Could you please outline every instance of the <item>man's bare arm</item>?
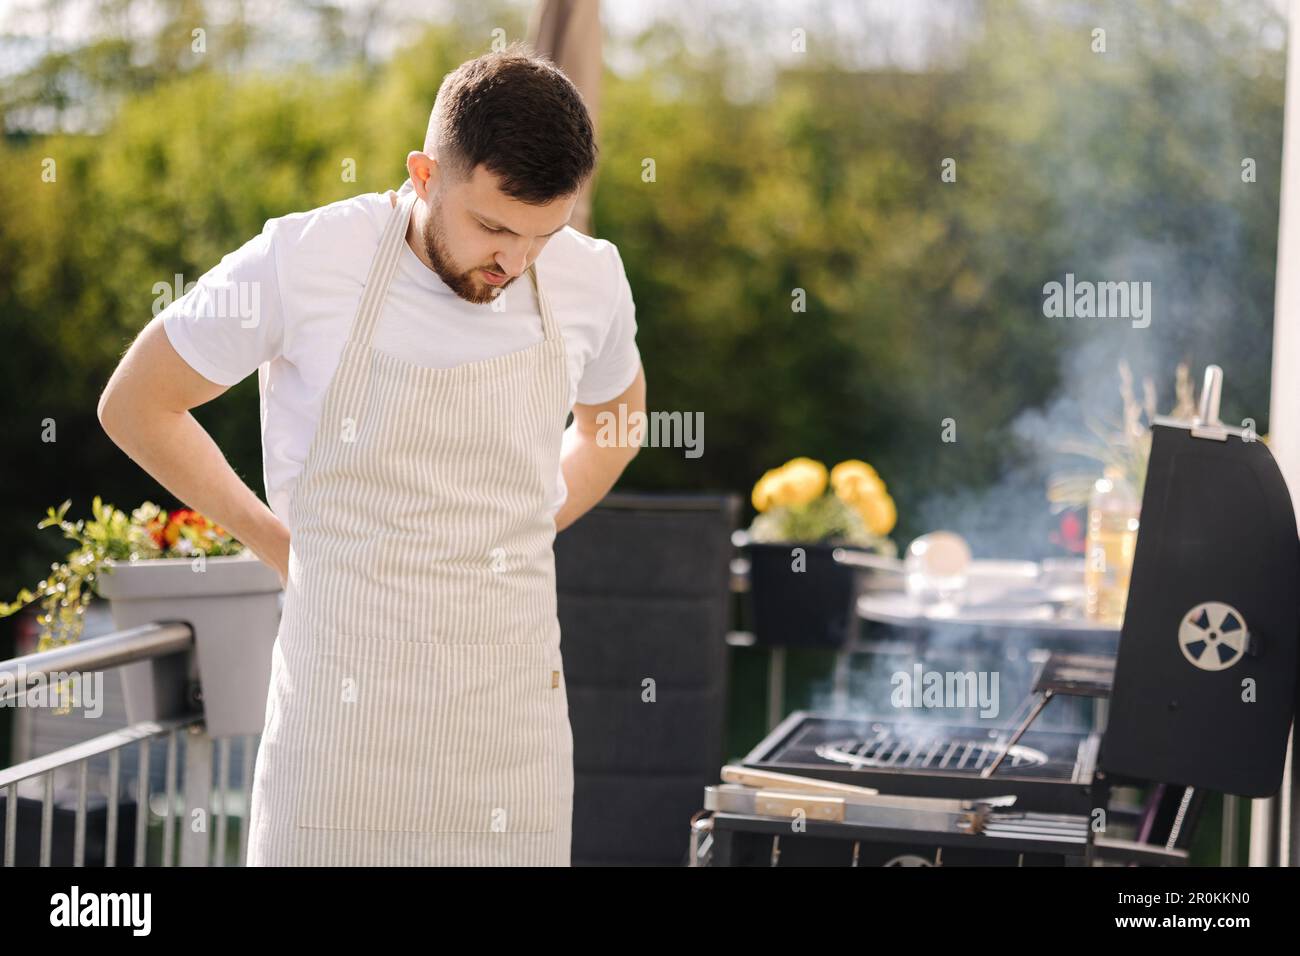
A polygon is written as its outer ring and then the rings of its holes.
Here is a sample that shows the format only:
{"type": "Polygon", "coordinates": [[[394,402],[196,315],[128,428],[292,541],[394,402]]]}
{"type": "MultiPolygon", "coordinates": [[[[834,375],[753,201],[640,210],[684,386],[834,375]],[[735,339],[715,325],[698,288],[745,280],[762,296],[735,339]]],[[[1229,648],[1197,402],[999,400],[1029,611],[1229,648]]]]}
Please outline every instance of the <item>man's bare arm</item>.
{"type": "MultiPolygon", "coordinates": [[[[594,405],[575,404],[573,408],[574,420],[564,435],[561,464],[568,495],[556,516],[556,528],[558,532],[575,521],[605,496],[640,449],[638,444],[613,442],[603,446],[597,440],[604,413],[613,416],[612,422],[631,421],[635,412],[644,413],[646,405],[646,385],[643,367],[639,367],[633,382],[623,393],[608,402],[594,405]],[[620,405],[626,406],[620,414],[620,405]]],[[[638,435],[629,428],[630,437],[635,440],[638,435]]],[[[620,439],[619,431],[616,426],[612,432],[620,439]]]]}
{"type": "Polygon", "coordinates": [[[235,473],[214,441],[189,411],[223,394],[228,388],[209,381],[191,368],[173,348],[158,317],[145,326],[126,352],[102,393],[97,414],[106,433],[123,451],[180,501],[224,527],[287,580],[290,531],[235,473]]]}

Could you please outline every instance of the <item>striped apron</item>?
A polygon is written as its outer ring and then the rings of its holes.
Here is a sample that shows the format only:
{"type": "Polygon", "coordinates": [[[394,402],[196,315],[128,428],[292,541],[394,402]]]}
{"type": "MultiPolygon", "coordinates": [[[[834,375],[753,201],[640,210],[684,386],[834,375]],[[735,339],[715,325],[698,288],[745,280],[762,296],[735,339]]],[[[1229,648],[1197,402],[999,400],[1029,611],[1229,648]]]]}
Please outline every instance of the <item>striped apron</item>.
{"type": "Polygon", "coordinates": [[[301,475],[291,495],[289,575],[251,796],[247,865],[569,865],[573,784],[572,747],[556,605],[553,496],[569,400],[564,342],[533,266],[528,272],[540,306],[543,340],[523,350],[442,370],[418,366],[370,347],[416,200],[414,191],[400,197],[387,223],[301,475]]]}

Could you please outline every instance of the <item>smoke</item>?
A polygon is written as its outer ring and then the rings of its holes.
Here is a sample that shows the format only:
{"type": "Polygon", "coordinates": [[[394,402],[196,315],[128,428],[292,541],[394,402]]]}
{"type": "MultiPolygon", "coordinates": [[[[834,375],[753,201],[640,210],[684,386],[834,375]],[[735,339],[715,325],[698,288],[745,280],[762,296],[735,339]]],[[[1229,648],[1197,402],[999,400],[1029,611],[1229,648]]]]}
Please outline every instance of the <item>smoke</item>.
{"type": "MultiPolygon", "coordinates": [[[[1140,401],[1145,378],[1155,386],[1158,414],[1168,414],[1175,402],[1175,368],[1185,361],[1196,385],[1208,363],[1225,369],[1221,416],[1232,425],[1250,417],[1262,434],[1267,426],[1283,95],[1282,54],[1276,40],[1283,18],[1265,3],[1207,8],[1154,3],[1026,5],[1000,19],[990,6],[981,52],[971,60],[994,78],[974,74],[970,89],[1003,93],[1005,126],[986,133],[989,154],[1014,157],[1026,202],[1046,196],[1051,222],[1035,239],[1035,261],[991,263],[1008,286],[1023,290],[1018,323],[1026,336],[1051,322],[1059,348],[1041,359],[1056,370],[1056,387],[1046,399],[1017,411],[990,436],[957,429],[958,445],[934,449],[937,456],[983,441],[1001,441],[1001,475],[989,485],[941,491],[908,506],[907,525],[921,531],[945,529],[966,537],[975,559],[1038,559],[1076,556],[1046,495],[1051,476],[1069,472],[1101,476],[1103,463],[1063,451],[1069,443],[1097,443],[1091,424],[1118,432],[1124,419],[1118,365],[1127,362],[1140,401]],[[1137,316],[1072,317],[1044,314],[1044,287],[1068,276],[1087,283],[1137,283],[1150,290],[1148,325],[1137,316]],[[1087,38],[1098,23],[1106,25],[1106,53],[1091,51],[1087,38]]],[[[927,721],[951,721],[985,730],[1004,725],[1030,690],[1037,663],[1027,649],[1043,642],[1028,632],[935,625],[912,643],[898,641],[886,652],[856,655],[846,700],[837,696],[830,677],[810,689],[809,707],[924,729],[927,721]],[[892,676],[919,663],[927,670],[998,670],[1002,700],[997,720],[980,721],[976,709],[915,711],[891,706],[892,676]]],[[[1090,722],[1090,700],[1056,699],[1035,724],[1041,728],[1090,722]]],[[[864,637],[882,637],[881,625],[864,624],[864,637]]],[[[963,380],[940,369],[927,373],[937,380],[963,380]]]]}
{"type": "MultiPolygon", "coordinates": [[[[924,733],[938,724],[961,728],[976,736],[1006,728],[1028,700],[1039,666],[1046,656],[1031,630],[1012,631],[946,623],[921,630],[912,641],[891,641],[880,645],[870,654],[854,654],[846,693],[838,693],[831,676],[812,683],[808,690],[806,707],[816,713],[887,722],[896,733],[924,733]],[[997,712],[983,717],[978,700],[968,696],[964,706],[898,706],[898,675],[914,676],[918,665],[926,675],[941,675],[947,683],[956,677],[983,681],[985,686],[996,689],[997,712]]],[[[1084,699],[1059,698],[1046,708],[1033,725],[1035,729],[1078,729],[1091,723],[1091,702],[1084,699]]],[[[1099,650],[1095,640],[1086,638],[1073,643],[1059,642],[1058,646],[1079,650],[1099,650]]],[[[898,637],[881,627],[867,625],[867,638],[898,637]]]]}

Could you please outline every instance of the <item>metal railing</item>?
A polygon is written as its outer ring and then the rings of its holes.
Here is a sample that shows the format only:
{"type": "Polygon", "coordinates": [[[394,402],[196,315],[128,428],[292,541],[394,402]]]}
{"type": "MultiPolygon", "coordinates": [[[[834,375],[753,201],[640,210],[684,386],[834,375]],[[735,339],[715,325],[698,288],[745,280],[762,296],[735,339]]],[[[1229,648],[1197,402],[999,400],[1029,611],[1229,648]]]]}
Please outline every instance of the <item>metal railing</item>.
{"type": "MultiPolygon", "coordinates": [[[[166,720],[139,722],[0,770],[0,795],[4,795],[3,866],[15,867],[18,857],[19,816],[22,812],[21,784],[42,781],[38,866],[54,866],[56,775],[73,771],[76,782],[76,807],[73,827],[72,866],[86,866],[88,806],[92,762],[107,760],[106,778],[96,778],[107,797],[103,827],[104,866],[117,866],[123,753],[136,747],[132,865],[223,866],[232,861],[241,866],[246,857],[247,825],[240,824],[237,850],[228,847],[229,787],[232,740],[243,740],[240,791],[246,798],[251,779],[256,737],[210,739],[205,730],[201,712],[166,720]],[[161,813],[154,813],[150,771],[150,751],[155,743],[165,743],[166,753],[161,813]],[[151,831],[161,830],[161,845],[149,839],[151,831]],[[183,770],[178,792],[177,769],[183,770]],[[214,749],[217,773],[213,781],[214,749]]],[[[32,680],[47,685],[69,681],[69,677],[128,664],[193,650],[193,632],[187,623],[164,623],[128,629],[51,650],[0,662],[0,703],[23,706],[32,680]]]]}

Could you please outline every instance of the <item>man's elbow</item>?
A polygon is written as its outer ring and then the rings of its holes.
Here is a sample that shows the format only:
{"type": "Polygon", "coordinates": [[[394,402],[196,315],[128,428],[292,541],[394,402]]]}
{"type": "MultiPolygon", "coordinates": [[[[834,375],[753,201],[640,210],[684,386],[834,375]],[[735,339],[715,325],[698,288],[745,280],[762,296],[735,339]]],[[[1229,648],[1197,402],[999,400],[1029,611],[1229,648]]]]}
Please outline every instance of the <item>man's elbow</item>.
{"type": "Polygon", "coordinates": [[[101,395],[97,407],[97,417],[104,432],[118,447],[122,447],[127,434],[128,416],[124,409],[124,398],[111,382],[101,395]]]}
{"type": "Polygon", "coordinates": [[[634,430],[629,446],[626,464],[636,457],[647,438],[646,432],[648,428],[650,418],[647,407],[647,393],[646,380],[643,366],[639,366],[634,380],[621,398],[627,403],[645,425],[645,427],[634,430]]]}
{"type": "Polygon", "coordinates": [[[628,420],[638,424],[628,429],[625,441],[621,443],[619,447],[622,454],[622,467],[626,468],[639,453],[647,440],[650,422],[643,402],[638,405],[633,405],[632,410],[628,412],[628,420]]]}
{"type": "Polygon", "coordinates": [[[111,386],[105,388],[99,399],[97,409],[97,418],[106,434],[111,438],[113,434],[113,425],[116,409],[111,386]]]}

